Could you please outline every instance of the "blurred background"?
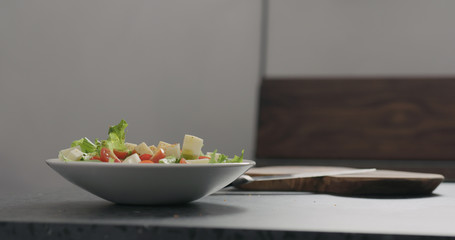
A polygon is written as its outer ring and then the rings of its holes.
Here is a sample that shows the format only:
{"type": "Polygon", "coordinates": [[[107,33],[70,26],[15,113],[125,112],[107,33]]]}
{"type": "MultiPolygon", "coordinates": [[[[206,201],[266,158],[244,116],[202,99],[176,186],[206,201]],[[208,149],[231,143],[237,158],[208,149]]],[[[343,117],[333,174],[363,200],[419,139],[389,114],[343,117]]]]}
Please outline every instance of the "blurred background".
{"type": "Polygon", "coordinates": [[[259,83],[263,77],[286,76],[313,76],[450,75],[455,73],[455,18],[453,1],[397,0],[366,1],[356,0],[193,0],[167,1],[117,0],[43,1],[8,0],[0,2],[0,159],[0,194],[12,194],[31,191],[46,191],[69,184],[45,165],[44,160],[57,157],[58,151],[69,146],[72,141],[81,137],[106,138],[108,126],[125,119],[128,123],[127,141],[155,144],[160,140],[180,143],[186,133],[205,138],[204,150],[217,149],[230,155],[237,154],[245,148],[246,158],[254,158],[259,83]]]}

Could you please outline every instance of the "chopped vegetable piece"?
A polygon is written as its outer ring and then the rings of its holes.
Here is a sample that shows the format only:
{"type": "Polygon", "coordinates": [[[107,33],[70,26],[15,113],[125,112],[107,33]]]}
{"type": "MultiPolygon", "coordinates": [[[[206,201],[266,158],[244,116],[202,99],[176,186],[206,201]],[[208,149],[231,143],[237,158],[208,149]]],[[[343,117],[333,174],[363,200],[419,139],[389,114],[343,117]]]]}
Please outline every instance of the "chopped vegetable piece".
{"type": "Polygon", "coordinates": [[[154,156],[150,154],[144,154],[139,156],[141,160],[152,160],[150,159],[154,156]]]}
{"type": "Polygon", "coordinates": [[[59,158],[64,161],[79,161],[83,159],[84,157],[84,153],[81,151],[79,146],[75,147],[72,147],[67,149],[61,150],[59,154],[59,158]]]}
{"type": "Polygon", "coordinates": [[[122,163],[133,164],[141,162],[141,159],[140,159],[138,154],[136,153],[134,154],[133,154],[126,158],[122,163]]]}
{"type": "Polygon", "coordinates": [[[85,137],[75,141],[71,144],[71,147],[74,147],[79,146],[81,151],[85,153],[90,153],[95,151],[97,147],[94,143],[92,143],[89,139],[85,137]]]}
{"type": "Polygon", "coordinates": [[[176,161],[178,160],[174,157],[165,157],[167,158],[163,158],[159,160],[159,163],[170,164],[178,162],[176,161]]]}
{"type": "Polygon", "coordinates": [[[135,150],[135,147],[138,145],[136,144],[125,142],[125,145],[129,152],[130,150],[131,152],[135,150]]]}
{"type": "Polygon", "coordinates": [[[156,163],[159,163],[159,160],[162,159],[166,157],[163,149],[159,149],[154,155],[151,160],[152,161],[156,163]]]}
{"type": "Polygon", "coordinates": [[[150,160],[144,160],[139,163],[153,163],[151,164],[156,163],[150,160]]]}
{"type": "Polygon", "coordinates": [[[180,144],[178,143],[174,144],[170,144],[166,146],[167,147],[162,149],[164,150],[166,157],[167,157],[171,156],[176,158],[180,158],[181,154],[180,148],[180,144]]]}
{"type": "Polygon", "coordinates": [[[147,144],[144,142],[141,143],[135,147],[136,152],[140,155],[147,154],[153,155],[154,154],[147,144]]]}
{"type": "Polygon", "coordinates": [[[192,135],[185,135],[184,138],[182,148],[182,156],[186,159],[190,159],[188,160],[194,159],[198,159],[199,155],[200,155],[203,144],[203,139],[197,137],[192,135]]]}
{"type": "Polygon", "coordinates": [[[121,122],[115,126],[111,126],[109,129],[108,135],[109,135],[108,139],[105,141],[108,141],[110,146],[114,149],[121,151],[125,151],[128,149],[127,148],[125,144],[125,138],[126,132],[125,130],[128,125],[125,120],[121,120],[121,122]]]}
{"type": "Polygon", "coordinates": [[[129,151],[119,151],[115,149],[114,148],[113,153],[120,159],[124,159],[130,155],[129,151]]]}
{"type": "Polygon", "coordinates": [[[171,145],[172,144],[162,141],[160,141],[157,146],[158,149],[160,149],[160,148],[164,150],[165,149],[171,145]]]}
{"type": "Polygon", "coordinates": [[[229,160],[226,161],[229,163],[238,163],[243,161],[244,154],[244,150],[241,151],[241,155],[240,157],[236,155],[235,154],[234,158],[233,158],[229,160]]]}
{"type": "Polygon", "coordinates": [[[100,160],[104,162],[122,162],[114,155],[109,148],[102,148],[100,152],[100,160]]]}

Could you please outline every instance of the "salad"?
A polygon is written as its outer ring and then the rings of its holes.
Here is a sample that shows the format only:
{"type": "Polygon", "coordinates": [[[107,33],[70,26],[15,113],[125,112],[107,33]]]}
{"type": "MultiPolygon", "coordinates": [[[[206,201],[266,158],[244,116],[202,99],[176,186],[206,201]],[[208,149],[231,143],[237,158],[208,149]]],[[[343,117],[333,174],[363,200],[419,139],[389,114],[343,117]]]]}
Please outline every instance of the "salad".
{"type": "Polygon", "coordinates": [[[144,142],[137,144],[125,142],[126,128],[129,125],[122,119],[119,124],[109,127],[108,138],[101,141],[97,139],[93,142],[87,138],[82,138],[72,142],[71,147],[60,151],[57,157],[63,161],[74,161],[97,162],[113,163],[136,164],[140,163],[157,164],[187,164],[210,163],[237,163],[243,161],[244,150],[242,150],[241,155],[230,158],[226,155],[217,152],[217,150],[204,154],[202,151],[203,143],[203,139],[192,135],[185,135],[183,141],[182,148],[179,143],[169,143],[161,141],[156,145],[148,145],[144,142]]]}

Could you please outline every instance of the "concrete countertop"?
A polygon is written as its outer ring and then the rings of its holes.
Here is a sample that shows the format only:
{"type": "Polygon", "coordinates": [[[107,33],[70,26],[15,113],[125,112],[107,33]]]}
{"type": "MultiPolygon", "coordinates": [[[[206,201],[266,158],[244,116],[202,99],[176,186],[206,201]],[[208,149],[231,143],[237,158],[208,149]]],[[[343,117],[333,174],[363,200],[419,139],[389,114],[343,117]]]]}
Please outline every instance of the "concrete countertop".
{"type": "Polygon", "coordinates": [[[113,204],[75,187],[71,187],[50,193],[41,193],[18,197],[4,197],[0,199],[0,239],[123,239],[127,238],[144,239],[299,239],[436,239],[455,239],[455,224],[453,220],[455,213],[455,183],[442,183],[431,196],[420,197],[368,198],[348,197],[300,192],[248,192],[226,189],[188,204],[172,206],[134,206],[113,204]]]}

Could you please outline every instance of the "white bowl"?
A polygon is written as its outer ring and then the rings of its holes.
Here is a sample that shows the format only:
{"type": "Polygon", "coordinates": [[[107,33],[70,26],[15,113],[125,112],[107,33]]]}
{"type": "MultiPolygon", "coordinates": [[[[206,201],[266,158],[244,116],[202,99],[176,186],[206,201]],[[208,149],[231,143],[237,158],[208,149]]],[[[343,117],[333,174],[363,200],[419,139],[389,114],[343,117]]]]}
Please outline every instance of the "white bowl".
{"type": "Polygon", "coordinates": [[[66,179],[76,185],[99,197],[112,202],[122,204],[137,204],[144,205],[167,204],[177,204],[190,202],[201,198],[217,191],[223,188],[244,173],[250,168],[255,165],[255,161],[245,160],[241,163],[192,164],[132,164],[110,163],[78,162],[65,162],[58,159],[49,159],[45,162],[53,169],[66,179]]]}

